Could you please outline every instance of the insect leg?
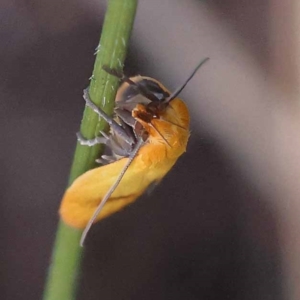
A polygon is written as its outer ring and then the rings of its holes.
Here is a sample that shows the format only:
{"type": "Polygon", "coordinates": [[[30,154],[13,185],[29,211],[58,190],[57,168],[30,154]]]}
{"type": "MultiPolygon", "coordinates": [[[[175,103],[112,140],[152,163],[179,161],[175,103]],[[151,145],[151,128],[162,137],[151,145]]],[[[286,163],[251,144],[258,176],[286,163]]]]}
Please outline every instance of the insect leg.
{"type": "Polygon", "coordinates": [[[77,132],[76,135],[77,135],[77,139],[81,145],[87,146],[91,147],[98,144],[106,144],[108,140],[106,137],[96,137],[93,139],[85,139],[80,132],[77,132]]]}
{"type": "Polygon", "coordinates": [[[116,160],[116,155],[123,156],[125,157],[130,155],[130,153],[128,152],[131,147],[132,146],[127,146],[127,148],[123,148],[122,146],[118,144],[118,142],[114,140],[115,135],[112,135],[108,136],[105,132],[101,131],[100,131],[103,136],[101,137],[97,137],[93,139],[85,139],[79,131],[77,134],[77,139],[80,143],[82,145],[91,147],[98,144],[103,144],[110,148],[112,152],[114,155],[109,157],[107,156],[102,155],[102,158],[96,160],[96,162],[103,163],[102,159],[104,159],[106,163],[111,162],[116,160]]]}
{"type": "Polygon", "coordinates": [[[85,89],[83,95],[83,97],[86,103],[86,106],[90,107],[90,108],[107,122],[113,130],[117,134],[125,141],[129,144],[131,145],[135,142],[133,138],[127,134],[125,130],[112,118],[109,116],[103,111],[96,106],[91,100],[88,93],[88,89],[85,89]]]}
{"type": "Polygon", "coordinates": [[[104,164],[104,165],[116,161],[116,158],[114,156],[102,155],[101,158],[97,159],[96,160],[97,163],[104,164]]]}

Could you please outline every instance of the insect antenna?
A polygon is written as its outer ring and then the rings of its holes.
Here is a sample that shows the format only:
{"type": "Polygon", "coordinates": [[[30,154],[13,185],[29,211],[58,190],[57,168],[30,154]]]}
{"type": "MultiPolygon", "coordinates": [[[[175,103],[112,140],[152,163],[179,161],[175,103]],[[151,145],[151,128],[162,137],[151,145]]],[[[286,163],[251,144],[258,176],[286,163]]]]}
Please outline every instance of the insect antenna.
{"type": "Polygon", "coordinates": [[[173,122],[166,120],[162,118],[159,119],[159,120],[173,125],[178,127],[184,130],[188,130],[183,126],[181,126],[173,122]]]}
{"type": "Polygon", "coordinates": [[[164,103],[168,103],[169,102],[178,96],[183,89],[184,89],[187,84],[193,77],[201,66],[207,61],[209,60],[208,56],[207,58],[203,59],[197,66],[185,81],[182,85],[173,92],[169,97],[164,100],[164,103]]]}
{"type": "Polygon", "coordinates": [[[89,231],[95,220],[101,211],[107,201],[118,186],[124,175],[136,156],[143,143],[143,139],[141,138],[140,138],[134,148],[132,152],[128,158],[128,160],[116,181],[108,191],[96,209],[85,228],[81,236],[80,242],[80,246],[82,247],[89,231]]]}
{"type": "Polygon", "coordinates": [[[154,125],[152,122],[149,122],[150,125],[158,134],[168,145],[169,146],[172,148],[172,147],[167,140],[160,132],[154,125]]]}

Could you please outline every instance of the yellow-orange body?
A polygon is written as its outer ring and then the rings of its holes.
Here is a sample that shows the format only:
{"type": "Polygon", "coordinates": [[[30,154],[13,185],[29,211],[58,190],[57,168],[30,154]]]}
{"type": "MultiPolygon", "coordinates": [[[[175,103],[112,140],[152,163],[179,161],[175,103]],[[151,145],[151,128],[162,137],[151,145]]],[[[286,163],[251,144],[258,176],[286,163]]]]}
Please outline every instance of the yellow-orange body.
{"type": "MultiPolygon", "coordinates": [[[[137,104],[136,108],[132,111],[132,115],[136,120],[142,124],[149,136],[145,143],[140,149],[125,174],[120,183],[96,219],[98,221],[118,211],[138,198],[147,188],[151,184],[160,181],[172,167],[180,156],[185,152],[189,135],[189,114],[186,106],[184,102],[178,98],[174,98],[168,105],[158,118],[152,119],[150,124],[138,118],[137,112],[142,111],[144,106],[137,104]]],[[[73,184],[68,188],[64,195],[60,209],[60,214],[63,221],[70,226],[78,228],[84,228],[87,224],[99,204],[107,192],[117,179],[128,158],[123,158],[110,164],[93,169],[85,173],[75,180],[73,184]]]]}

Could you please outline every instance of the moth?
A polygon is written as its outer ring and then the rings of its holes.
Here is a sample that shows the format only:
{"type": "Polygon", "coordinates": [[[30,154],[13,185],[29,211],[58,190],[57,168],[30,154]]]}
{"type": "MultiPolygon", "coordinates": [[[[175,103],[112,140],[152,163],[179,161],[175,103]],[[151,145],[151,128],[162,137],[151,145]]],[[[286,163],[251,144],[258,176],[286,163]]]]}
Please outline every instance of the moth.
{"type": "Polygon", "coordinates": [[[102,136],[87,141],[80,133],[76,134],[81,145],[92,146],[99,143],[105,144],[111,151],[111,155],[102,155],[101,160],[105,164],[88,171],[76,179],[66,191],[63,197],[59,212],[62,220],[70,226],[84,230],[81,241],[82,246],[86,235],[93,223],[109,216],[133,202],[146,191],[148,187],[154,184],[158,184],[174,165],[179,157],[185,152],[190,134],[189,128],[190,118],[187,106],[178,96],[197,71],[209,58],[206,58],[197,66],[183,84],[172,93],[165,88],[158,80],[149,77],[137,76],[129,78],[113,70],[103,67],[108,73],[121,79],[123,83],[117,91],[115,102],[114,116],[110,117],[93,103],[89,97],[88,89],[84,90],[84,98],[86,105],[107,122],[110,126],[109,134],[102,132],[102,136]]]}

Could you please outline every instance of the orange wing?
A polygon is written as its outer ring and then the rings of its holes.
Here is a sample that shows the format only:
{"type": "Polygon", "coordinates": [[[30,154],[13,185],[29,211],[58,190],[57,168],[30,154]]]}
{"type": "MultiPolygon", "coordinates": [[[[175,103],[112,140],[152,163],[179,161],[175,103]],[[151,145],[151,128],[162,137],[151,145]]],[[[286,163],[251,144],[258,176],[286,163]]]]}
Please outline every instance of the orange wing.
{"type": "MultiPolygon", "coordinates": [[[[185,151],[189,135],[188,127],[189,125],[189,117],[187,109],[184,103],[178,99],[174,99],[161,119],[156,119],[152,121],[152,125],[144,124],[149,134],[148,143],[141,147],[120,183],[96,219],[98,221],[118,211],[138,198],[147,188],[152,183],[161,180],[172,167],[180,155],[185,151]]],[[[70,226],[78,228],[84,228],[92,216],[95,210],[107,192],[117,179],[128,158],[123,158],[110,164],[93,169],[85,173],[75,180],[65,193],[60,208],[60,214],[63,221],[70,226]]]]}
{"type": "MultiPolygon", "coordinates": [[[[107,192],[117,179],[127,160],[127,157],[113,163],[93,169],[85,173],[77,179],[74,182],[67,190],[64,196],[60,209],[60,215],[65,223],[73,227],[80,228],[84,228],[95,211],[95,210],[107,192]]],[[[147,165],[148,159],[144,160],[143,156],[147,155],[149,159],[149,150],[153,157],[153,146],[149,145],[145,145],[126,172],[119,185],[113,193],[96,220],[96,222],[118,211],[138,198],[147,188],[152,182],[159,181],[169,170],[175,162],[175,160],[166,160],[161,163],[157,161],[152,163],[151,165],[147,165]]]]}

